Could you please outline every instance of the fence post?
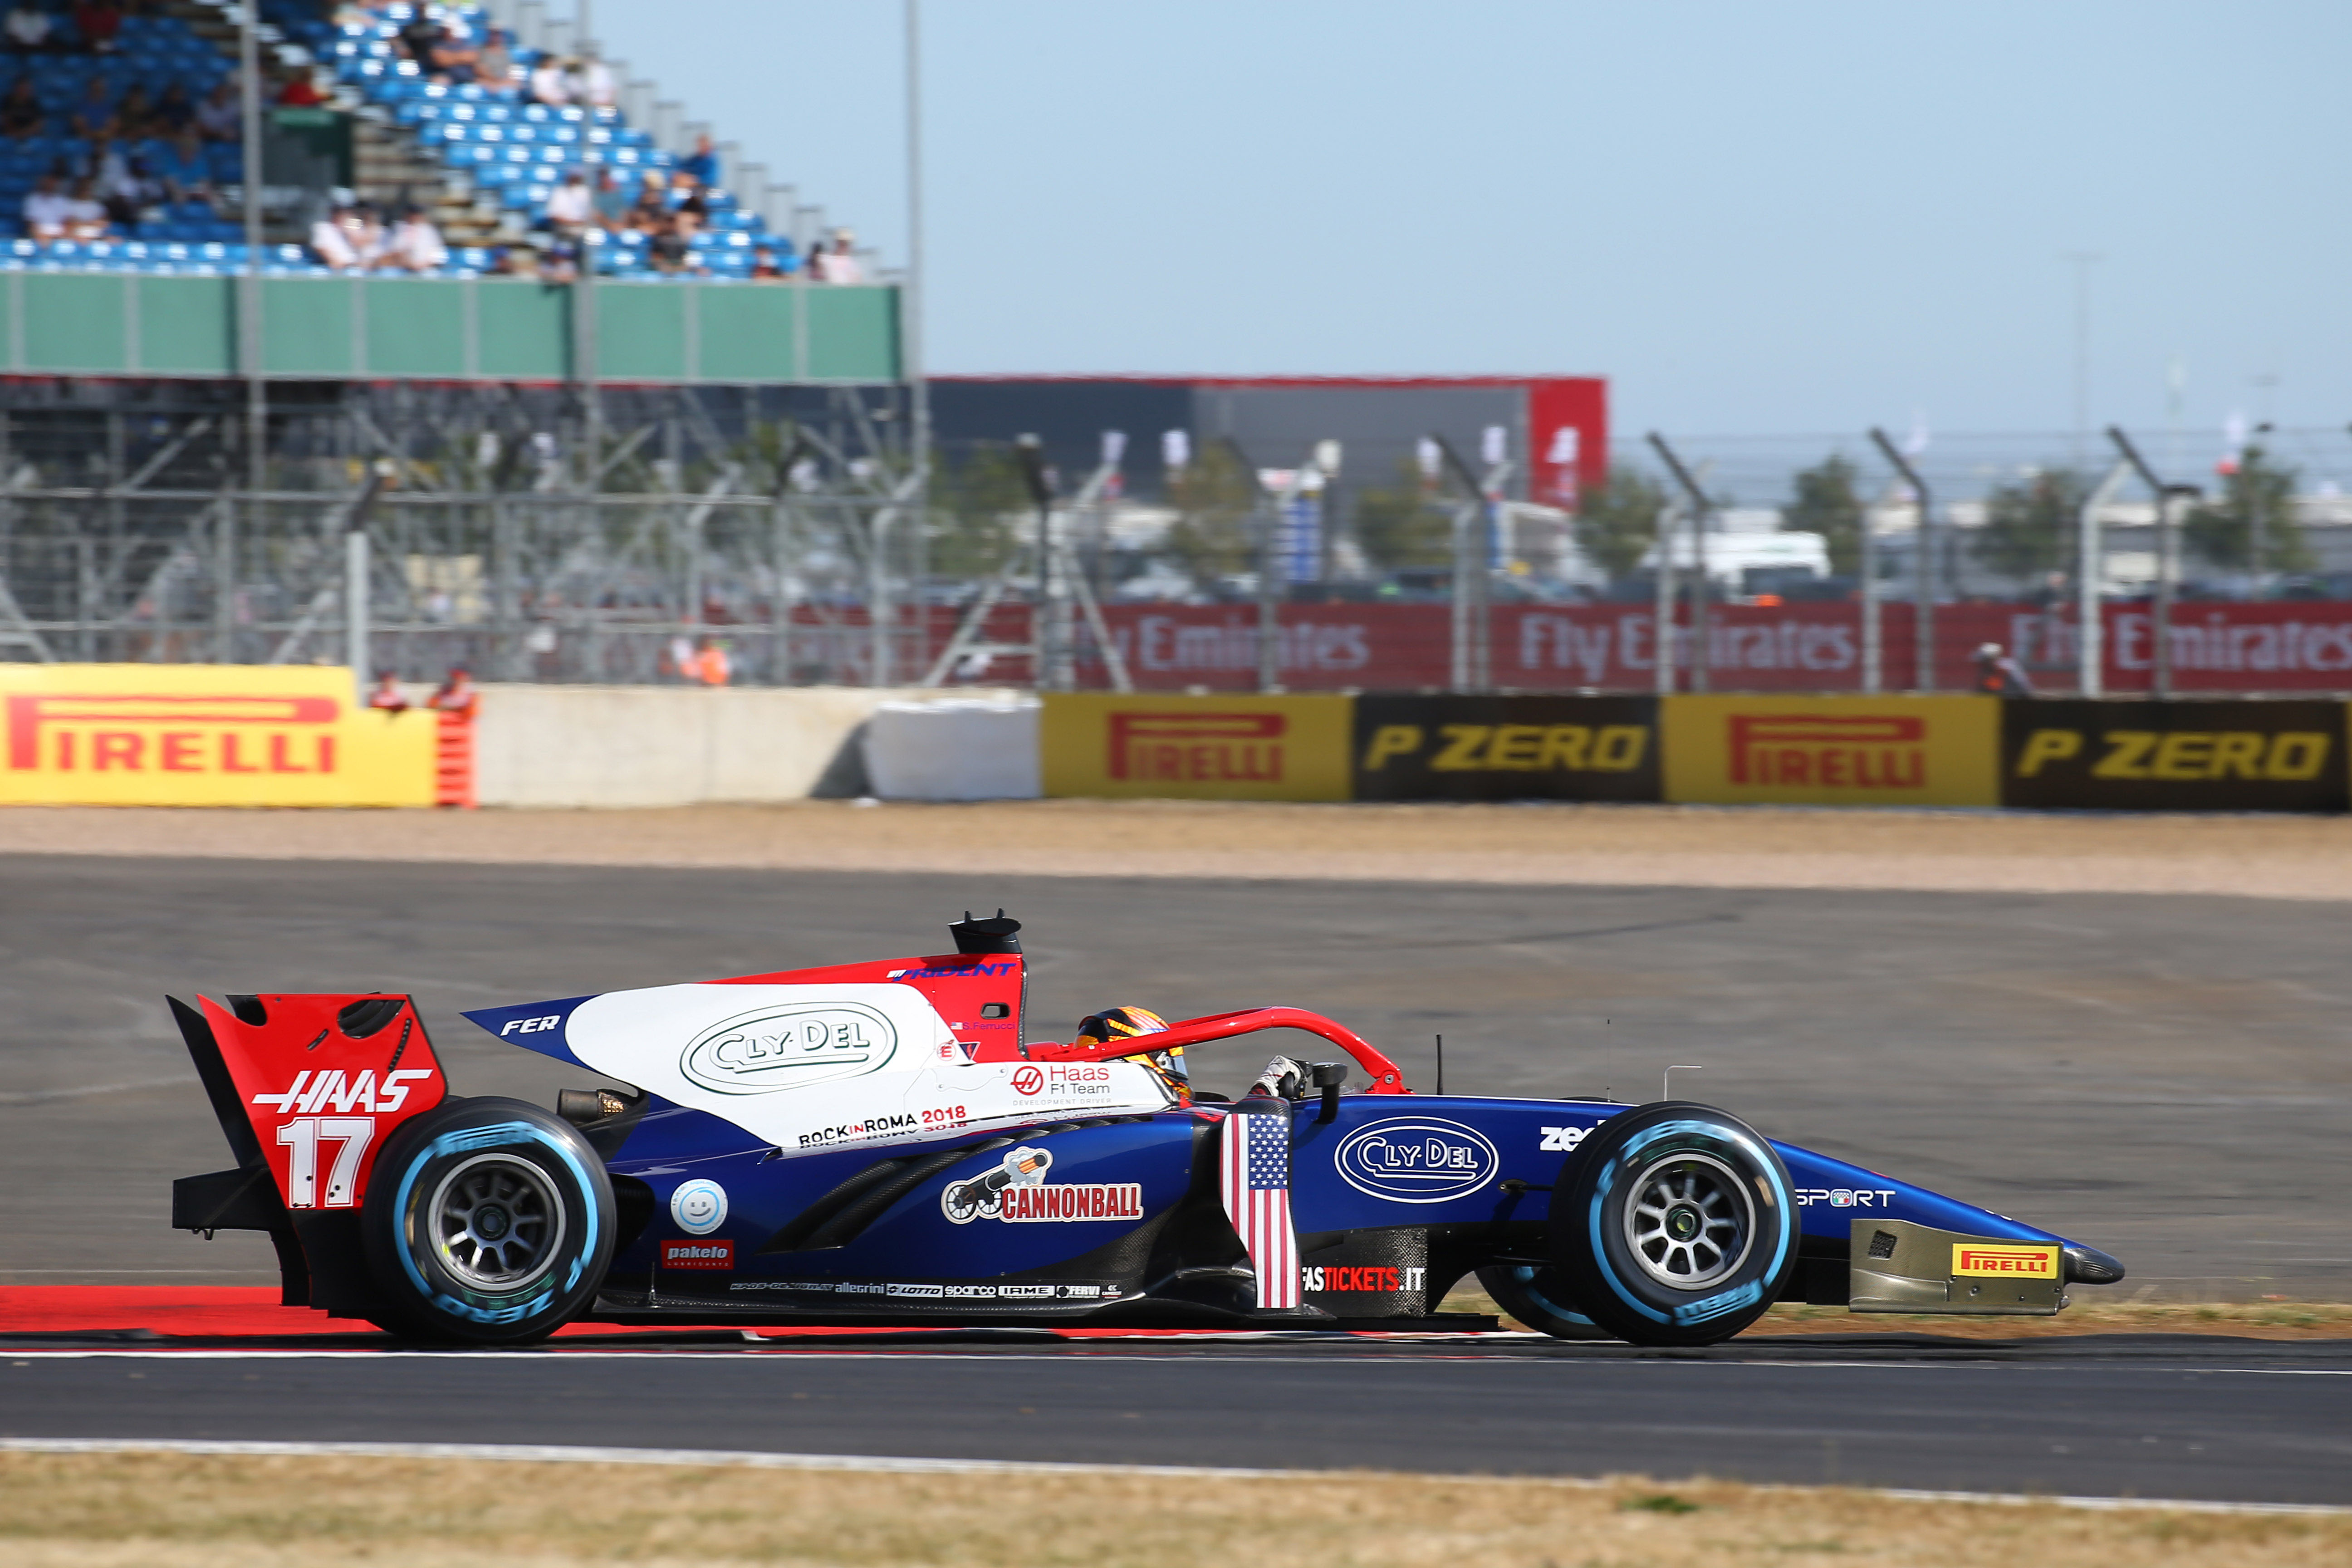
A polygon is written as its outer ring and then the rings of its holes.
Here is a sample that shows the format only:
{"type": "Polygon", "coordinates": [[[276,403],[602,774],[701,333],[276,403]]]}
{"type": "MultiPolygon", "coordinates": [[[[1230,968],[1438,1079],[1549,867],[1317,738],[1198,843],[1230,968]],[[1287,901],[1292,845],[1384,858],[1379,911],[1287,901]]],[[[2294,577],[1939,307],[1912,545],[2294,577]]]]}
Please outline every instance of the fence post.
{"type": "Polygon", "coordinates": [[[1925,482],[1881,429],[1874,426],[1868,434],[1882,454],[1914,492],[1918,509],[1915,568],[1915,690],[1925,694],[1935,689],[1935,581],[1931,494],[1925,482]]]}

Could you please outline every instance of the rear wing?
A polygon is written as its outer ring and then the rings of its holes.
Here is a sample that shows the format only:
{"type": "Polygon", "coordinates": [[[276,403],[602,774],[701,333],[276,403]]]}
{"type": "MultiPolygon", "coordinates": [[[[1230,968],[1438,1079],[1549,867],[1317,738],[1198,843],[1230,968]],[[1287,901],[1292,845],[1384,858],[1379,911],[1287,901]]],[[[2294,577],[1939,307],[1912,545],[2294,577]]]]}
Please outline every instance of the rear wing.
{"type": "Polygon", "coordinates": [[[236,1163],[234,1168],[173,1182],[172,1224],[208,1235],[221,1229],[255,1229],[270,1234],[279,1262],[283,1303],[359,1316],[370,1298],[357,1219],[377,1154],[394,1128],[446,1097],[446,1078],[411,997],[394,994],[231,994],[226,1006],[203,997],[195,1008],[172,997],[169,1003],[236,1163]]]}

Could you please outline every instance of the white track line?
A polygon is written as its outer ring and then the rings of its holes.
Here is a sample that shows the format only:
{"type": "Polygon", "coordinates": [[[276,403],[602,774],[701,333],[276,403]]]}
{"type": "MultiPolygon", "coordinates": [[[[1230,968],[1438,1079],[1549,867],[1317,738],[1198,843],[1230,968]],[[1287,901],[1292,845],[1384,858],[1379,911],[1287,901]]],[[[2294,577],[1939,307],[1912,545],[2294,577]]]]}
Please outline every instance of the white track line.
{"type": "MultiPolygon", "coordinates": [[[[403,1443],[0,1438],[0,1453],[90,1454],[156,1453],[203,1456],[320,1458],[345,1457],[548,1463],[733,1468],[753,1469],[907,1474],[1082,1475],[1328,1481],[1336,1471],[1294,1469],[937,1458],[720,1450],[664,1449],[562,1446],[403,1443]]],[[[2352,1516],[2352,1508],[2327,1505],[2223,1502],[2220,1501],[1853,1488],[1896,1500],[2017,1506],[2037,1504],[2088,1510],[2230,1514],[2352,1516]]],[[[1497,1480],[1520,1485],[1593,1489],[1618,1483],[1598,1478],[1474,1477],[1432,1473],[1426,1479],[1497,1480]]],[[[1763,1490],[1822,1489],[1766,1486],[1763,1490]]]]}

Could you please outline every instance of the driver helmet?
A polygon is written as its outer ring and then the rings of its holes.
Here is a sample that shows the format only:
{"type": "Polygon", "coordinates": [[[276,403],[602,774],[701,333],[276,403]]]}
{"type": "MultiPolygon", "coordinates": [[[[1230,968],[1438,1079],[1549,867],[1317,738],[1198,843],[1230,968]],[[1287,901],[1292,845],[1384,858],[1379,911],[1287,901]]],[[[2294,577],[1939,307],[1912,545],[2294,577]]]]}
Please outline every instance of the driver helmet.
{"type": "MultiPolygon", "coordinates": [[[[1170,1026],[1157,1014],[1141,1006],[1120,1005],[1090,1015],[1080,1023],[1074,1044],[1099,1046],[1165,1031],[1170,1026]]],[[[1191,1103],[1188,1069],[1181,1046],[1133,1058],[1151,1070],[1179,1106],[1191,1103]]]]}

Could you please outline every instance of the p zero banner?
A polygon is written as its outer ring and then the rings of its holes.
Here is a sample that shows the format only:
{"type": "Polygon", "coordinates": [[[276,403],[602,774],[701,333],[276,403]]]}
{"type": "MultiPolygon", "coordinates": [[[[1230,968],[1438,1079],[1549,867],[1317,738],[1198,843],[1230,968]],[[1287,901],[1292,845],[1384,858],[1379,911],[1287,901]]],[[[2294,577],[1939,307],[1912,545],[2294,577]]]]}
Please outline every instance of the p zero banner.
{"type": "Polygon", "coordinates": [[[1349,798],[1350,698],[1335,695],[1285,696],[1050,693],[1044,698],[1040,739],[1043,793],[1048,796],[1089,796],[1337,801],[1349,798]]]}
{"type": "Polygon", "coordinates": [[[1655,802],[1661,798],[1657,699],[1638,697],[1367,695],[1355,699],[1353,783],[1356,800],[1502,801],[1536,798],[1655,802]]]}
{"type": "Polygon", "coordinates": [[[2065,700],[2013,701],[2002,704],[2002,804],[2043,808],[2341,812],[2347,809],[2347,710],[2341,702],[2296,700],[2147,702],[2065,700]]]}
{"type": "Polygon", "coordinates": [[[352,673],[338,668],[194,665],[0,665],[0,710],[5,710],[5,764],[0,767],[0,804],[286,806],[432,805],[436,798],[436,715],[420,710],[393,715],[354,706],[352,673]]]}
{"type": "Polygon", "coordinates": [[[1999,805],[2000,700],[1983,697],[1700,696],[1663,699],[1664,798],[1675,803],[1960,805],[1999,805]]]}

